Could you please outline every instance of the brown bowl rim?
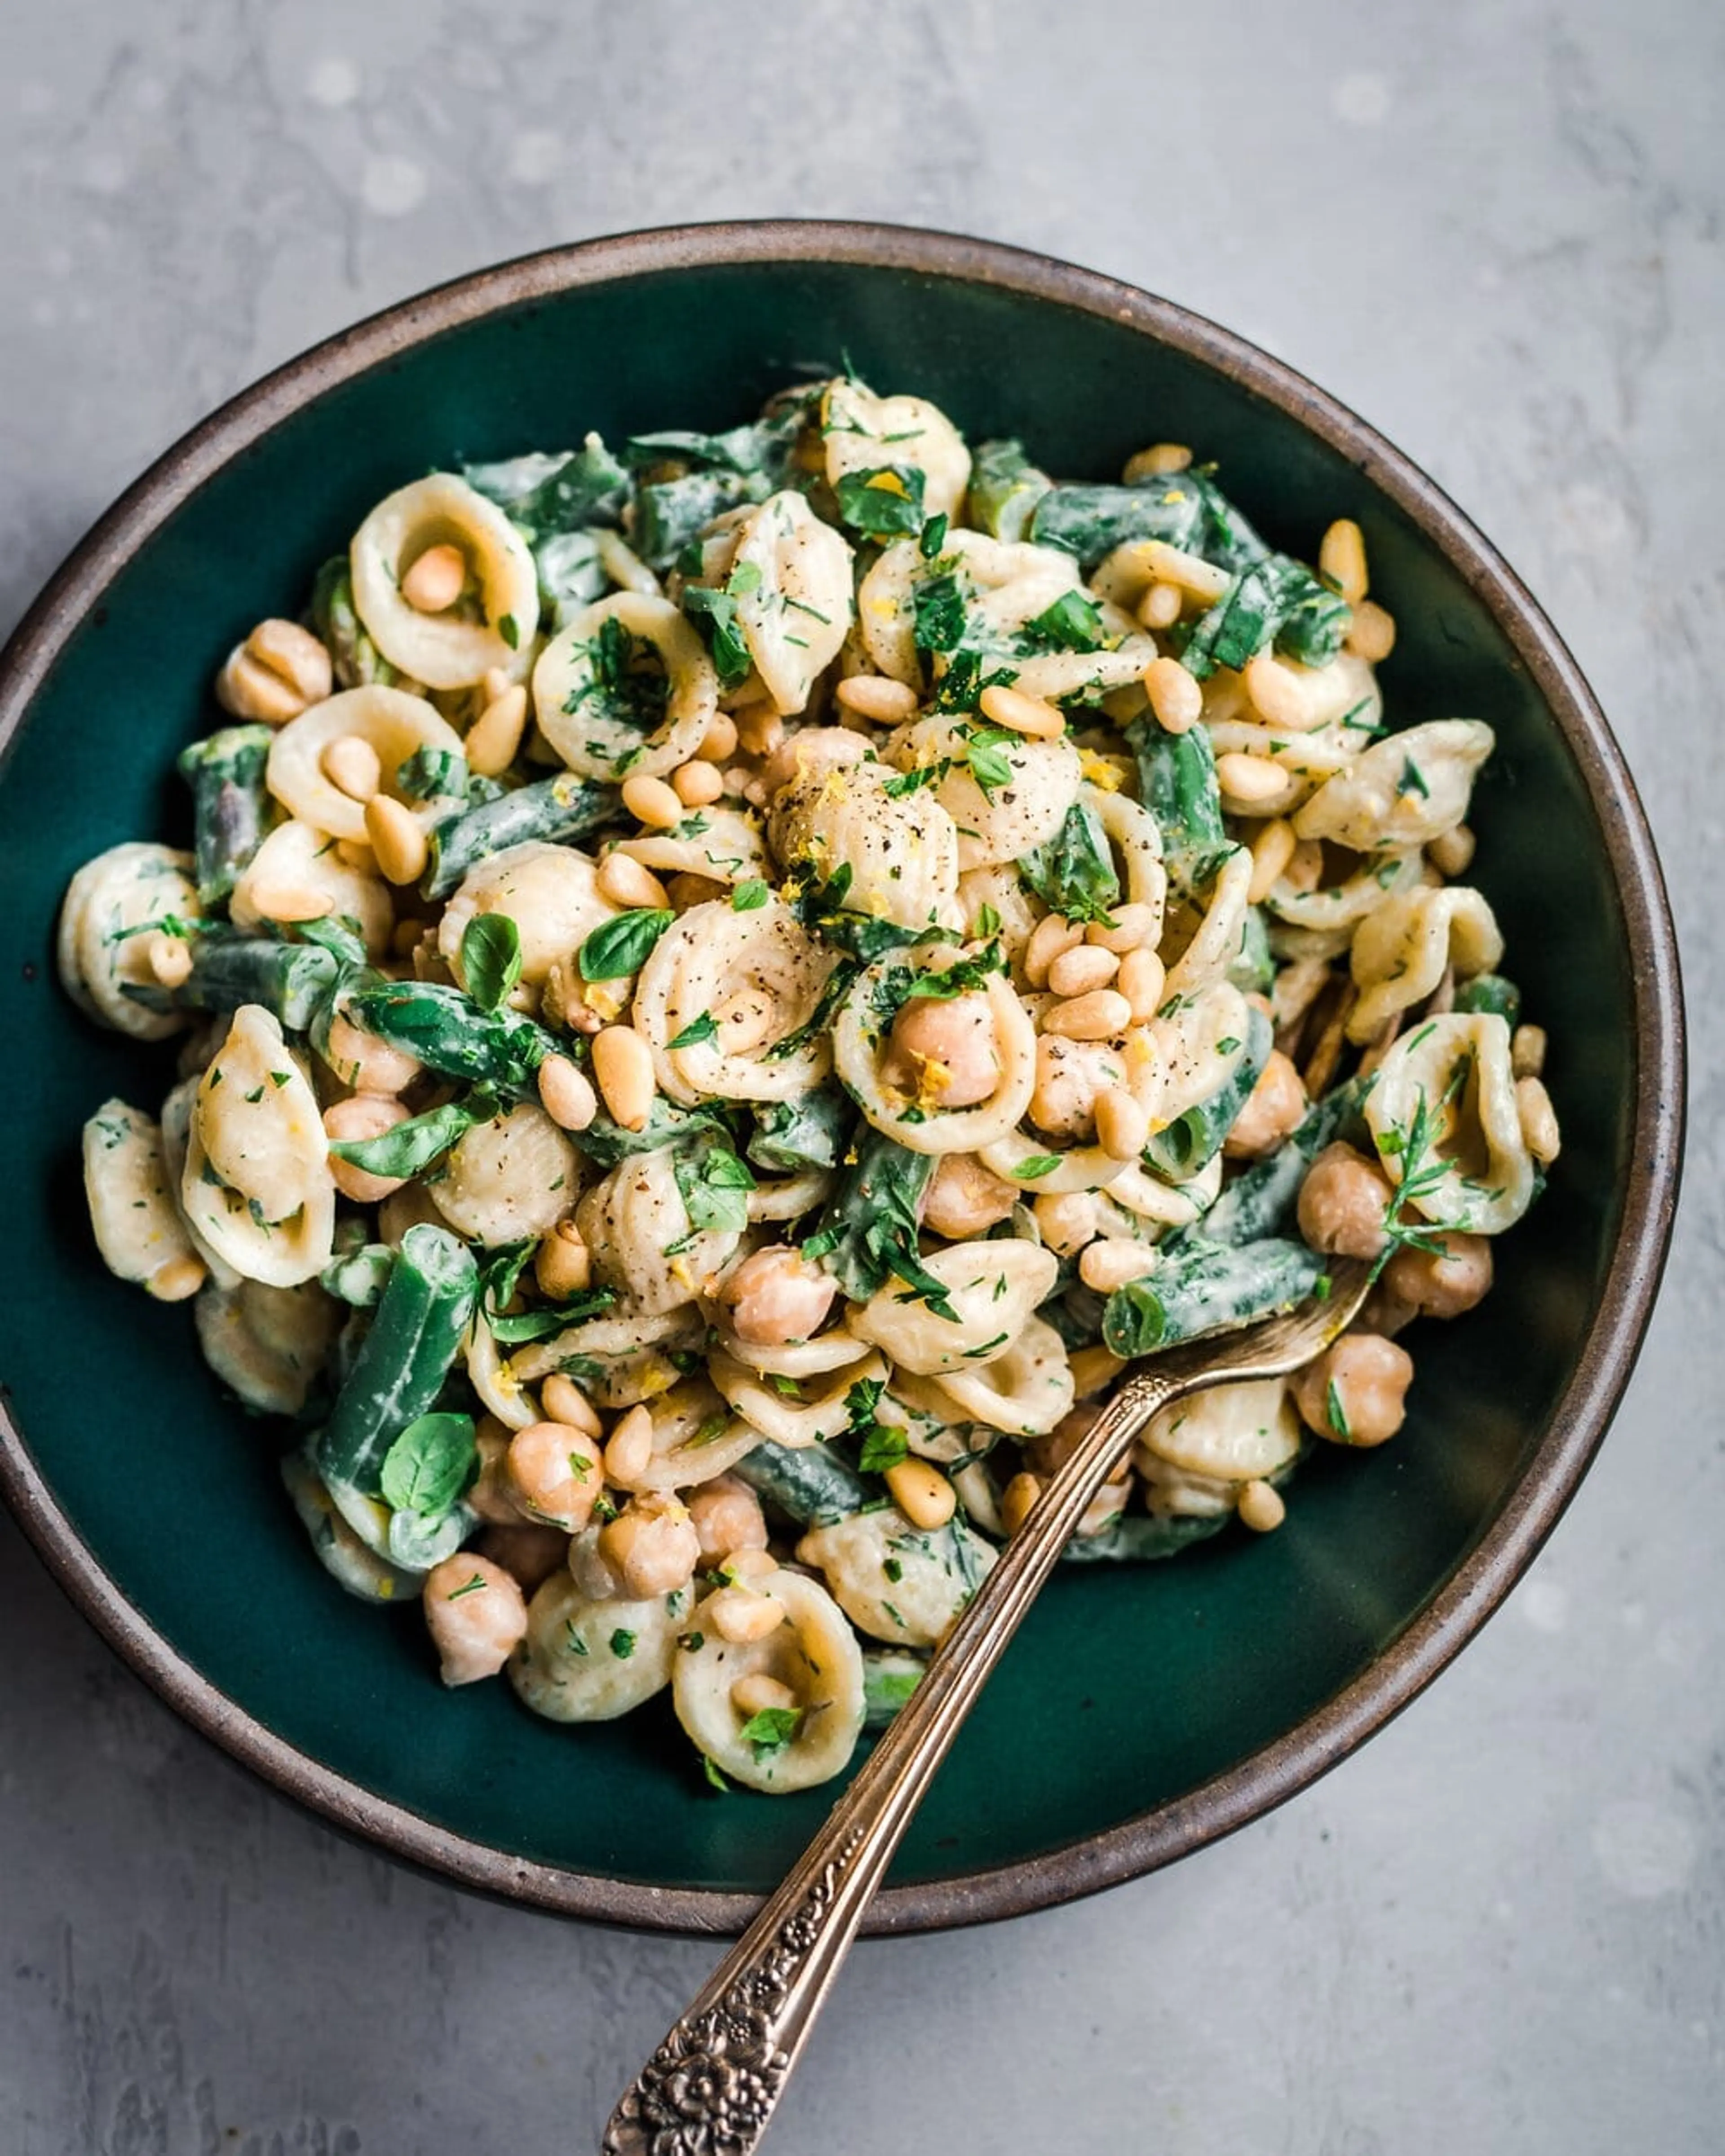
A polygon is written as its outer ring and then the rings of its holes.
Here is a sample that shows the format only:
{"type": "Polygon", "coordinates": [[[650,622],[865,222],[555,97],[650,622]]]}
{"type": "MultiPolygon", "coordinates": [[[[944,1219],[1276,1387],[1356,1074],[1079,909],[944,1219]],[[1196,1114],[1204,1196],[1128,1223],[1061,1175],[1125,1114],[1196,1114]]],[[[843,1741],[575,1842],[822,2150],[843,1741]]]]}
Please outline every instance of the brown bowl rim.
{"type": "MultiPolygon", "coordinates": [[[[1428,476],[1357,415],[1279,359],[1176,304],[1055,258],[958,234],[872,223],[784,219],[681,225],[604,237],[542,251],[454,280],[368,318],[275,370],[189,431],[126,491],[66,557],[0,655],[0,758],[65,643],[120,569],[218,469],[329,388],[463,323],[574,288],[669,272],[749,263],[847,263],[992,286],[1123,323],[1241,383],[1339,451],[1403,511],[1486,605],[1546,700],[1582,774],[1604,835],[1624,914],[1634,978],[1637,1059],[1630,1173],[1620,1229],[1599,1309],[1548,1427],[1499,1515],[1426,1607],[1369,1668],[1291,1731],[1225,1774],[1122,1825],[1029,1860],[881,1892],[864,1928],[872,1933],[909,1933],[990,1921],[1068,1902],[1158,1868],[1243,1826],[1305,1789],[1409,1704],[1503,1601],[1557,1523],[1604,1435],[1638,1355],[1669,1245],[1682,1155],[1685,1046],[1676,938],[1659,863],[1635,787],[1600,707],[1556,630],[1504,559],[1428,476]]],[[[110,1645],[182,1717],[265,1780],[338,1827],[458,1884],[543,1910],[631,1927],[709,1935],[739,1931],[760,1904],[754,1895],[584,1875],[507,1856],[362,1789],[267,1730],[180,1655],[129,1603],[53,1496],[5,1402],[0,1399],[0,1488],[54,1578],[110,1645]]]]}

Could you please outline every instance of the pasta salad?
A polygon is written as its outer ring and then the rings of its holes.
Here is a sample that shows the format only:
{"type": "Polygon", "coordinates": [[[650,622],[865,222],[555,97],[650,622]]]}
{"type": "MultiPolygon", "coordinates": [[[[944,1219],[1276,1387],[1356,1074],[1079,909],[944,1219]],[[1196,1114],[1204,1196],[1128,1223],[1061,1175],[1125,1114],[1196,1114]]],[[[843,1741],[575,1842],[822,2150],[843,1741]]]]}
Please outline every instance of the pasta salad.
{"type": "Polygon", "coordinates": [[[418,1600],[449,1685],[504,1674],[528,1708],[563,1723],[617,1717],[665,1691],[713,1779],[788,1792],[841,1772],[865,1725],[887,1718],[1132,1358],[1249,1323],[1322,1291],[1332,1254],[1375,1260],[1376,1283],[1357,1323],[1294,1379],[1219,1388],[1155,1419],[1068,1547],[1073,1562],[1164,1558],[1227,1525],[1274,1531],[1302,1452],[1391,1438],[1414,1371],[1403,1330],[1471,1308],[1559,1147],[1538,1027],[1523,1022],[1465,819],[1492,730],[1466,717],[1390,729],[1375,671],[1394,641],[1353,521],[1332,523],[1311,568],[1263,542],[1183,445],[1151,446],[1111,485],[1056,483],[1009,439],[969,445],[938,408],[844,377],[787,390],[729,433],[667,432],[434,473],[391,493],[318,575],[303,617],[259,622],[217,675],[225,723],[181,752],[193,844],[118,844],[77,873],[59,921],[60,974],[87,1015],[141,1040],[178,1040],[178,1076],[156,1116],[110,1100],[85,1128],[95,1238],[114,1273],[192,1309],[204,1358],[247,1407],[296,1424],[285,1482],[321,1563],[362,1600],[418,1600]]]}

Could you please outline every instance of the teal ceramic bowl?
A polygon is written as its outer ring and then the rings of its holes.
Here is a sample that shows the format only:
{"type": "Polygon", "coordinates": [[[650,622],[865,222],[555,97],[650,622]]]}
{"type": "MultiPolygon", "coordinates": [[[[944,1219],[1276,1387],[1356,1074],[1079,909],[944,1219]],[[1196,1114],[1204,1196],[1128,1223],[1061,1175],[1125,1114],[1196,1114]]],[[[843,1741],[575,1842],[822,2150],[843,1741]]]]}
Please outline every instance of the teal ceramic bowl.
{"type": "Polygon", "coordinates": [[[651,1927],[732,1929],[794,1861],[833,1792],[771,1800],[706,1789],[667,1708],[572,1732],[532,1718],[501,1684],[444,1693],[413,1611],[381,1614],[347,1600],[311,1558],[274,1473],[279,1434],[224,1400],[197,1356],[190,1317],[108,1277],[92,1249],[78,1182],[80,1121],[106,1093],[157,1102],[169,1060],[86,1024],[56,988],[49,950],[59,894],[80,861],[116,840],[187,829],[173,752],[212,722],[208,685],[218,660],[256,618],[290,607],[375,499],[432,465],[670,425],[716,428],[744,418],[784,378],[848,357],[865,378],[932,396],[972,434],[1019,434],[1057,474],[1107,477],[1146,439],[1194,443],[1263,531],[1308,559],[1331,517],[1356,517],[1401,636],[1384,680],[1400,721],[1465,713],[1490,721],[1501,743],[1477,801],[1477,879],[1499,915],[1529,1008],[1548,1026],[1565,1150],[1544,1200],[1501,1249],[1496,1292],[1465,1322],[1417,1335],[1414,1412],[1394,1445],[1302,1470],[1285,1530],[1263,1540],[1230,1534],[1168,1564],[1057,1578],[1009,1654],[907,1838],[872,1918],[877,1930],[911,1930],[993,1917],[1069,1898],[1167,1862],[1274,1806],[1345,1755],[1427,1684],[1503,1598],[1574,1493],[1628,1377],[1656,1289],[1673,1209],[1681,1146],[1681,1016],[1672,934],[1656,859],[1627,770],[1575,664],[1504,562],[1427,480],[1368,428],[1279,362],[1172,305],[1066,265],[973,241],[871,226],[777,223],[655,232],[559,250],[466,279],[368,321],[271,376],[188,435],[112,509],[56,577],[0,661],[0,1006],[14,1165],[0,1259],[8,1327],[0,1481],[54,1573],[117,1650],[187,1719],[274,1784],[341,1826],[459,1881],[552,1910],[651,1927]],[[125,1419],[95,1442],[84,1381],[95,1364],[125,1419]]]}

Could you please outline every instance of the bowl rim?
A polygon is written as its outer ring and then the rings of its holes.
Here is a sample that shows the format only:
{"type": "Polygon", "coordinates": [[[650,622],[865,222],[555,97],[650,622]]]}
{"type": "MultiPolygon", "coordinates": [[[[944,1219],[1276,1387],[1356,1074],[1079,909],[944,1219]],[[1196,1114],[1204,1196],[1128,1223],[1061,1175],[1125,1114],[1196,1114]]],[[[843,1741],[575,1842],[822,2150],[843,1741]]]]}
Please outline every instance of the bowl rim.
{"type": "MultiPolygon", "coordinates": [[[[0,654],[0,765],[60,652],[116,574],[218,469],[326,391],[447,331],[491,313],[588,286],[683,270],[758,264],[847,264],[995,288],[1120,323],[1241,384],[1340,452],[1401,510],[1488,608],[1546,701],[1585,783],[1615,876],[1631,960],[1636,1047],[1630,1170],[1620,1226],[1598,1308],[1546,1431],[1497,1516],[1429,1603],[1372,1665],[1284,1737],[1180,1797],[1091,1837],[1026,1860],[880,1892],[864,1928],[871,1933],[909,1933],[987,1922],[1064,1902],[1155,1870],[1245,1825],[1308,1786],[1409,1705],[1501,1604],[1559,1520],[1604,1436],[1637,1358],[1669,1247],[1684,1144],[1684,1019],[1675,931],[1651,830],[1622,753],[1578,665],[1531,593],[1497,550],[1423,471],[1343,403],[1247,340],[1165,299],[1049,255],[938,230],[867,222],[770,219],[675,225],[609,235],[537,252],[453,280],[372,316],[295,357],[223,404],[161,455],[74,547],[0,654]]],[[[265,1780],[334,1825],[455,1883],[542,1910],[640,1928],[716,1935],[738,1932],[761,1905],[756,1895],[704,1887],[667,1887],[566,1871],[478,1844],[349,1780],[270,1732],[204,1676],[133,1608],[54,1496],[0,1390],[0,1490],[56,1580],[112,1648],[187,1722],[265,1780]]]]}

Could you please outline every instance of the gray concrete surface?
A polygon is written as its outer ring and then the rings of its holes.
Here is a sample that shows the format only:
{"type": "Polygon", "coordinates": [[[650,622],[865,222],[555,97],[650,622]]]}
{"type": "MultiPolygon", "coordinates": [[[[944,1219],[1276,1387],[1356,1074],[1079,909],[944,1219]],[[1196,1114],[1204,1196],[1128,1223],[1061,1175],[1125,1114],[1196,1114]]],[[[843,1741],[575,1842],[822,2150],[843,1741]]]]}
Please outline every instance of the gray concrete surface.
{"type": "MultiPolygon", "coordinates": [[[[1343,1770],[1259,1827],[1163,1876],[999,1930],[862,1949],[773,2143],[824,2156],[1054,2149],[1329,2156],[1701,2156],[1722,2142],[1721,1546],[1725,1541],[1718,921],[1706,910],[1725,820],[1717,680],[1725,588],[1715,409],[1725,311],[1719,276],[1725,16],[1681,0],[1453,0],[1246,1],[1226,9],[981,3],[696,8],[305,0],[8,0],[0,17],[0,615],[7,623],[110,495],[210,405],[319,336],[438,279],[550,241],[696,215],[871,213],[972,229],[1070,256],[1182,299],[1282,353],[1379,424],[1478,516],[1548,604],[1614,716],[1659,829],[1686,937],[1697,1076],[1687,1204],[1662,1309],[1616,1433],[1563,1527],[1507,1611],[1431,1694],[1343,1770]]],[[[7,1525],[0,1543],[0,2156],[433,2156],[590,2149],[612,2095],[715,1958],[711,1947],[591,1933],[470,1901],[337,1841],[193,1740],[89,1635],[7,1525]]]]}

